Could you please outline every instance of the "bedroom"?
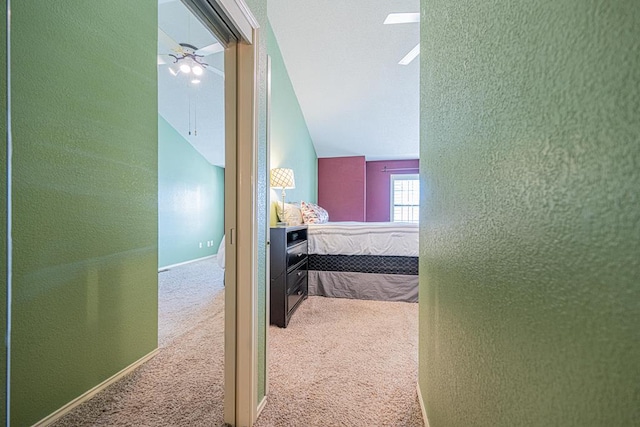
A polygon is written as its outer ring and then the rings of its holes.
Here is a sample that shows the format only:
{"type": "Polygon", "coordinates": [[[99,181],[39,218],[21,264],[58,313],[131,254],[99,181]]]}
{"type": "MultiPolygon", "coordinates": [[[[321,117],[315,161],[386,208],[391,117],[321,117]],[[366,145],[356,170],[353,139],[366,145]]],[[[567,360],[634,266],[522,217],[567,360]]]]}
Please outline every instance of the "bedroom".
{"type": "MultiPolygon", "coordinates": [[[[272,63],[272,93],[270,113],[270,163],[272,167],[292,167],[296,176],[296,188],[287,190],[289,200],[316,202],[330,209],[332,221],[357,221],[378,222],[390,220],[391,179],[406,176],[412,178],[414,187],[418,185],[417,132],[417,96],[416,92],[418,71],[417,60],[405,67],[390,61],[389,68],[402,83],[398,90],[403,96],[390,99],[379,94],[369,94],[379,105],[367,120],[362,120],[346,133],[319,137],[332,141],[352,138],[357,134],[364,135],[352,144],[341,144],[339,152],[330,144],[323,145],[324,157],[318,158],[306,121],[290,79],[272,27],[267,25],[267,47],[272,63]],[[391,140],[374,136],[383,130],[400,138],[391,140]],[[388,113],[392,100],[396,102],[395,114],[388,113]],[[363,148],[361,138],[369,141],[363,148]],[[355,152],[369,154],[353,156],[355,152]]],[[[161,54],[159,81],[163,89],[159,93],[159,132],[160,138],[159,187],[159,266],[162,272],[175,265],[214,255],[222,238],[221,210],[223,205],[221,179],[224,156],[220,132],[222,113],[219,103],[215,108],[206,105],[206,81],[195,85],[177,86],[179,76],[169,74],[171,60],[161,54]],[[184,150],[192,151],[192,146],[197,150],[187,156],[204,157],[213,168],[214,188],[202,176],[193,178],[198,168],[177,167],[177,158],[186,156],[184,150]],[[205,203],[197,198],[208,195],[205,203]],[[199,200],[190,200],[190,192],[199,200]],[[208,221],[210,229],[203,228],[208,221]]],[[[203,27],[194,21],[180,22],[180,2],[160,1],[160,18],[161,33],[159,53],[168,52],[177,39],[206,46],[214,41],[201,34],[203,27]],[[177,22],[183,24],[183,33],[176,32],[177,22]]],[[[403,38],[417,39],[417,26],[413,23],[405,26],[403,38]]],[[[369,31],[376,32],[382,27],[390,34],[398,32],[398,28],[385,28],[380,21],[369,31]]],[[[412,210],[414,220],[418,209],[415,189],[412,210]]],[[[334,104],[348,103],[346,99],[337,99],[325,109],[335,109],[334,104]]],[[[220,60],[219,55],[206,55],[205,60],[220,60]]],[[[334,58],[328,58],[323,66],[331,68],[334,58]]],[[[342,86],[334,85],[334,96],[342,86]]],[[[272,208],[271,223],[276,222],[272,208]]],[[[203,163],[202,159],[195,159],[196,164],[203,163]]],[[[417,279],[417,265],[413,280],[417,279]]],[[[346,68],[343,73],[354,73],[346,68]]],[[[317,99],[306,102],[317,103],[317,99]]]]}
{"type": "MultiPolygon", "coordinates": [[[[190,291],[190,286],[183,283],[167,294],[162,281],[173,275],[184,281],[188,271],[202,265],[223,246],[221,216],[224,197],[221,179],[224,163],[224,150],[220,146],[221,116],[218,89],[207,85],[208,72],[197,85],[178,79],[186,76],[171,73],[171,61],[167,54],[176,40],[198,46],[207,46],[215,41],[202,33],[203,29],[196,20],[184,20],[185,9],[180,3],[163,0],[159,6],[159,62],[158,66],[159,86],[159,194],[159,338],[161,345],[173,328],[181,328],[181,322],[175,322],[176,314],[184,307],[183,317],[205,307],[220,291],[219,286],[199,286],[190,291]]],[[[412,154],[402,153],[402,148],[388,144],[369,160],[364,156],[318,157],[303,113],[294,90],[273,29],[267,25],[267,51],[271,58],[270,161],[272,167],[292,165],[296,174],[296,189],[287,189],[287,200],[317,202],[329,207],[334,219],[378,222],[390,220],[391,176],[414,176],[418,173],[417,134],[412,154]],[[335,180],[347,182],[347,176],[341,176],[338,171],[349,175],[349,185],[341,185],[341,192],[334,192],[335,180]],[[362,202],[359,211],[348,206],[354,200],[362,202]],[[355,174],[360,174],[362,179],[350,179],[355,174]]],[[[412,226],[412,276],[398,275],[389,276],[393,280],[408,281],[408,296],[399,299],[417,302],[417,226],[412,226]]],[[[203,60],[221,68],[221,54],[206,55],[203,60]]],[[[418,66],[415,62],[412,72],[416,86],[418,66]]],[[[417,97],[411,97],[403,101],[416,101],[413,110],[417,110],[417,97]]],[[[218,274],[214,267],[207,274],[218,274]]],[[[411,212],[418,211],[414,205],[411,212]]]]}
{"type": "MultiPolygon", "coordinates": [[[[410,11],[418,9],[418,2],[407,2],[393,6],[373,5],[358,9],[357,5],[346,5],[333,11],[330,19],[324,18],[321,5],[302,4],[290,5],[280,1],[269,2],[270,36],[278,50],[269,49],[273,71],[283,69],[289,79],[272,82],[271,168],[289,168],[295,176],[295,189],[286,189],[285,196],[287,202],[312,202],[328,210],[330,222],[353,221],[365,222],[412,221],[416,223],[419,204],[418,115],[418,91],[419,61],[411,61],[406,66],[398,63],[404,54],[403,45],[409,50],[418,39],[419,26],[415,20],[399,25],[384,25],[387,14],[393,11],[410,11]],[[322,21],[338,28],[349,25],[349,18],[357,11],[361,15],[358,36],[351,36],[348,49],[325,49],[338,44],[341,36],[333,31],[320,31],[313,17],[323,16],[322,21]],[[376,37],[381,39],[376,56],[371,57],[367,42],[376,37]],[[306,183],[309,178],[317,181],[317,193],[308,189],[306,183]],[[317,159],[306,160],[308,147],[317,152],[317,159]],[[292,122],[299,124],[296,135],[287,126],[292,122]],[[302,35],[296,30],[303,27],[310,29],[302,35]],[[282,103],[283,94],[288,94],[288,103],[282,103]],[[392,192],[392,179],[397,188],[392,192]]],[[[417,301],[417,223],[410,230],[414,237],[407,252],[394,253],[392,247],[381,248],[374,254],[363,248],[375,233],[359,230],[361,248],[353,248],[345,253],[336,252],[334,247],[317,254],[310,254],[309,287],[314,290],[317,277],[325,277],[324,282],[335,281],[336,272],[314,270],[330,263],[348,263],[359,257],[368,255],[370,259],[358,261],[378,266],[379,273],[398,272],[390,264],[386,270],[382,266],[383,256],[411,255],[413,266],[408,268],[414,276],[398,275],[385,277],[401,283],[410,280],[414,295],[405,295],[404,300],[417,301]]],[[[272,187],[271,226],[278,221],[275,201],[282,198],[280,187],[272,187]]],[[[363,265],[355,265],[345,283],[356,278],[363,265]]],[[[314,235],[314,226],[310,226],[309,239],[314,235]]],[[[300,224],[299,215],[290,224],[300,224]]],[[[371,273],[365,281],[377,277],[371,273]]]]}
{"type": "MultiPolygon", "coordinates": [[[[388,221],[390,217],[390,175],[418,174],[417,145],[417,135],[413,135],[417,146],[412,153],[403,153],[401,148],[388,144],[371,159],[361,156],[322,157],[318,159],[308,127],[279,48],[279,44],[273,29],[267,25],[267,52],[271,58],[272,86],[270,112],[270,162],[272,169],[279,166],[292,167],[296,175],[295,189],[286,189],[286,198],[290,201],[306,200],[328,206],[333,216],[339,220],[357,220],[375,222],[388,221]],[[362,180],[349,180],[350,185],[343,185],[340,192],[334,192],[339,197],[331,197],[334,190],[331,178],[341,177],[335,172],[341,170],[360,173],[362,180]],[[362,204],[358,212],[349,207],[348,200],[360,200],[362,204]],[[342,211],[340,207],[348,207],[349,212],[342,211]]],[[[201,258],[201,253],[212,253],[208,246],[195,254],[190,251],[176,251],[188,257],[164,262],[163,251],[163,207],[162,200],[169,198],[161,192],[159,196],[160,207],[159,214],[160,267],[201,258]]],[[[171,188],[169,184],[162,186],[163,176],[176,177],[164,172],[164,166],[171,167],[172,162],[159,164],[160,189],[171,188]]],[[[411,279],[411,302],[417,299],[417,264],[411,279]]],[[[189,234],[178,228],[171,231],[182,239],[170,238],[172,244],[181,243],[189,234]]],[[[198,111],[198,126],[205,126],[206,114],[198,111]]],[[[413,66],[414,85],[417,85],[417,61],[413,66]]],[[[417,110],[417,97],[413,96],[404,101],[416,101],[413,109],[417,110]]],[[[417,227],[414,227],[414,243],[417,244],[417,227]]],[[[183,145],[190,139],[184,134],[182,140],[183,145]]],[[[172,2],[164,2],[159,9],[165,8],[172,2]]],[[[160,65],[160,71],[167,71],[165,65],[160,65]]],[[[158,103],[162,110],[162,93],[158,103]]],[[[177,96],[174,92],[171,97],[174,102],[177,96]]],[[[273,201],[278,200],[277,191],[273,201]]],[[[182,127],[187,127],[190,123],[184,123],[182,127]]],[[[412,28],[414,36],[417,28],[412,28]]],[[[194,242],[190,240],[189,245],[193,246],[194,242]]],[[[175,39],[179,36],[169,34],[175,39]]],[[[160,278],[167,274],[162,272],[160,278]]],[[[191,31],[195,28],[192,22],[191,31]]]]}
{"type": "MultiPolygon", "coordinates": [[[[372,92],[368,97],[380,106],[369,109],[370,116],[358,122],[347,114],[344,119],[355,124],[345,132],[335,123],[325,126],[316,139],[330,142],[314,144],[272,27],[267,25],[267,47],[271,60],[272,85],[270,111],[270,162],[273,167],[292,167],[296,177],[296,188],[288,190],[288,199],[318,203],[329,210],[332,221],[417,221],[419,187],[417,149],[417,97],[411,87],[417,88],[418,61],[405,65],[385,64],[386,82],[400,79],[403,85],[394,84],[403,96],[399,98],[372,92]],[[404,191],[405,204],[410,199],[411,206],[392,206],[392,181],[398,187],[398,200],[403,197],[399,192],[403,185],[411,186],[411,193],[404,191]],[[377,136],[382,130],[401,139],[403,143],[377,136]],[[335,148],[334,140],[352,141],[335,148]],[[316,148],[324,154],[319,159],[316,155],[316,148]],[[347,153],[360,155],[338,156],[347,153]],[[361,140],[369,141],[364,147],[361,140]]],[[[222,53],[215,49],[207,51],[207,47],[216,46],[216,40],[180,2],[163,0],[159,4],[158,82],[159,134],[159,265],[161,282],[169,274],[163,274],[182,264],[201,261],[216,254],[223,244],[224,116],[222,86],[222,53]],[[175,55],[177,40],[186,45],[206,47],[195,52],[203,55],[199,60],[208,63],[202,76],[180,72],[175,55]]],[[[355,82],[351,79],[327,91],[335,98],[331,102],[324,100],[324,109],[335,110],[336,105],[353,103],[349,97],[338,98],[337,94],[355,82]]],[[[283,32],[293,16],[278,16],[278,2],[272,2],[271,13],[283,32]]],[[[417,301],[417,259],[413,259],[410,268],[413,293],[407,300],[417,301]]],[[[413,227],[414,236],[409,256],[417,257],[417,227],[413,227]]],[[[363,40],[385,26],[382,22],[375,22],[363,40]]],[[[417,38],[417,24],[406,25],[405,33],[417,38]]],[[[354,65],[350,63],[340,72],[352,76],[354,65]]],[[[327,57],[321,67],[332,67],[335,58],[327,57]]],[[[305,99],[306,104],[314,105],[320,102],[316,93],[315,98],[305,99]]],[[[399,255],[380,249],[375,256],[399,255]]],[[[317,85],[326,86],[326,81],[315,77],[317,85]]],[[[369,86],[381,86],[369,76],[369,86]]],[[[292,65],[304,65],[304,57],[292,65]]],[[[388,33],[398,32],[396,28],[387,28],[388,33]]],[[[317,119],[311,119],[317,133],[317,119]]],[[[307,75],[301,84],[309,83],[307,75]]],[[[180,296],[174,293],[171,300],[180,296]]],[[[379,61],[368,66],[378,66],[379,61]]]]}

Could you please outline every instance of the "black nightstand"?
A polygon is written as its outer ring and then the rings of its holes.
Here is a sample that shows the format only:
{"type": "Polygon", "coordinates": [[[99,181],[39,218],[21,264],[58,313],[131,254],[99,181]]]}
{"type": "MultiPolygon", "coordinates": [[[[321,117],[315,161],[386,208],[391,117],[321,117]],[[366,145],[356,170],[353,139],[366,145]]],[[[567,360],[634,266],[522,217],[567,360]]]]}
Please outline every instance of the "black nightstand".
{"type": "Polygon", "coordinates": [[[270,272],[271,276],[270,293],[270,323],[286,328],[292,315],[297,308],[308,295],[308,265],[307,256],[308,252],[307,235],[307,225],[302,226],[282,227],[274,227],[270,229],[270,272]]]}

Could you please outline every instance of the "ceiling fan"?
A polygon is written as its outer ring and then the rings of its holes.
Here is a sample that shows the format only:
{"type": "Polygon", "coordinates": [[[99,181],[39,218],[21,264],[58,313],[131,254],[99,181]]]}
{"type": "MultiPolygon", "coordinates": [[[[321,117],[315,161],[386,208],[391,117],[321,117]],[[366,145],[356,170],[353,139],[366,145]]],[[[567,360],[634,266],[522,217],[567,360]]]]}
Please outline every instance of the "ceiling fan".
{"type": "MultiPolygon", "coordinates": [[[[383,24],[395,24],[416,23],[420,23],[420,13],[390,13],[386,18],[383,24]]],[[[407,65],[411,63],[420,53],[420,43],[419,43],[397,63],[403,65],[407,65]]]]}
{"type": "Polygon", "coordinates": [[[167,62],[164,57],[171,57],[172,65],[176,66],[177,70],[169,66],[169,71],[176,77],[179,73],[188,74],[193,74],[197,77],[202,75],[205,70],[209,71],[224,77],[224,72],[204,62],[203,59],[207,56],[223,51],[224,47],[218,42],[199,48],[187,43],[179,43],[174,40],[166,33],[162,29],[158,27],[158,39],[163,46],[173,52],[162,55],[158,55],[158,65],[165,65],[167,62]]]}

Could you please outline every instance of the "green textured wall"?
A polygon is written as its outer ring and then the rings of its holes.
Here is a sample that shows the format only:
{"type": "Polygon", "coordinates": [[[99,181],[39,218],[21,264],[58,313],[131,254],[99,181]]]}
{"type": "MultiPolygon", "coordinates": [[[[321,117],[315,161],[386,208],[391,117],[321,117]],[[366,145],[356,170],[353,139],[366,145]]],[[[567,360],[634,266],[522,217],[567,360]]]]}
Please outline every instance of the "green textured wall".
{"type": "Polygon", "coordinates": [[[12,425],[29,426],[157,348],[157,85],[156,76],[157,0],[112,0],[107,2],[49,1],[12,1],[12,97],[14,148],[13,168],[14,189],[14,253],[12,385],[12,425]]]}
{"type": "Polygon", "coordinates": [[[259,34],[260,39],[259,43],[258,82],[257,94],[258,98],[258,149],[256,154],[257,162],[257,180],[256,184],[257,200],[256,210],[257,214],[256,221],[258,237],[257,245],[258,249],[258,270],[256,279],[258,284],[257,304],[258,308],[258,397],[259,403],[265,395],[266,355],[266,289],[267,284],[266,269],[266,239],[268,228],[267,212],[268,207],[267,203],[269,191],[268,184],[268,172],[266,126],[266,68],[267,42],[265,33],[267,22],[267,0],[245,0],[248,6],[260,25],[259,34]]]}
{"type": "Polygon", "coordinates": [[[162,117],[158,115],[158,184],[159,266],[163,267],[216,254],[224,232],[224,169],[211,164],[162,117]],[[209,240],[214,242],[208,245],[209,240]]]}
{"type": "MultiPolygon", "coordinates": [[[[7,82],[6,67],[7,63],[6,34],[7,7],[6,0],[0,1],[0,47],[2,54],[0,61],[0,109],[2,116],[0,119],[0,129],[1,137],[4,142],[0,148],[0,194],[2,194],[0,201],[0,273],[1,277],[0,282],[2,284],[0,288],[0,331],[2,331],[2,337],[6,337],[6,326],[7,270],[6,249],[7,201],[6,197],[7,191],[7,181],[6,177],[7,169],[7,159],[6,154],[7,144],[7,110],[6,106],[7,96],[7,82]]],[[[0,350],[0,419],[0,425],[6,418],[6,345],[1,345],[0,350]]],[[[6,343],[6,339],[1,342],[6,343]]]]}
{"type": "Polygon", "coordinates": [[[431,426],[637,426],[640,415],[640,197],[640,9],[636,0],[611,0],[519,1],[421,0],[421,171],[422,187],[420,285],[420,360],[419,381],[431,426]]]}
{"type": "MultiPolygon", "coordinates": [[[[286,167],[294,170],[296,184],[296,188],[286,192],[286,200],[317,202],[317,155],[301,109],[282,57],[275,35],[270,25],[268,25],[267,51],[271,58],[272,75],[271,88],[270,159],[271,167],[286,167]]],[[[277,192],[280,197],[280,191],[277,192]]]]}

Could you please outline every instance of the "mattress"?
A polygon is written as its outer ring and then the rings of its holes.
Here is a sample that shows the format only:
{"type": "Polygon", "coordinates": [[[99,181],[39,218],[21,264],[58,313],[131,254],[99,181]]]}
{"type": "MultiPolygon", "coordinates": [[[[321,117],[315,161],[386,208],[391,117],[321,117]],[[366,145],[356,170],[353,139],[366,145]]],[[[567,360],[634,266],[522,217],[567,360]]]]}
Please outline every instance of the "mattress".
{"type": "Polygon", "coordinates": [[[326,255],[363,255],[386,256],[405,256],[418,257],[418,247],[419,225],[414,223],[346,222],[330,222],[323,224],[309,224],[308,229],[308,246],[309,254],[326,255]]]}
{"type": "Polygon", "coordinates": [[[413,223],[380,223],[337,222],[308,225],[309,273],[308,277],[309,295],[317,295],[331,297],[414,302],[418,301],[418,225],[413,223]]]}

